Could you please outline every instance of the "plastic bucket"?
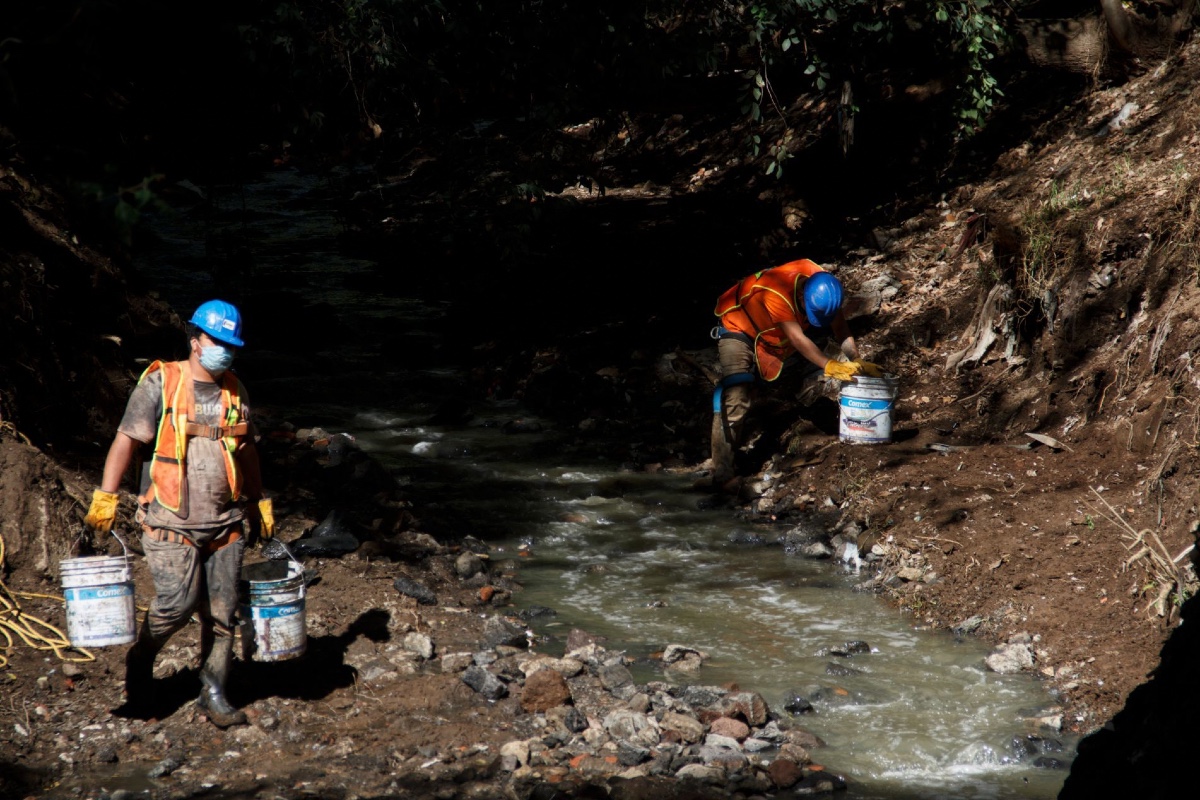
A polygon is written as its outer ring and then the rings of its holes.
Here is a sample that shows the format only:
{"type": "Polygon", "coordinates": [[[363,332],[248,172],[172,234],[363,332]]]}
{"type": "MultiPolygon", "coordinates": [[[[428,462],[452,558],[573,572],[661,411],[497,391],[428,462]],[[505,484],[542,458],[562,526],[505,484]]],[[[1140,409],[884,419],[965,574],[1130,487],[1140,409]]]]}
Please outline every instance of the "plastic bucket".
{"type": "Polygon", "coordinates": [[[877,444],[890,443],[892,436],[892,416],[898,389],[898,380],[894,375],[875,378],[859,375],[852,382],[844,384],[839,393],[840,420],[839,433],[842,441],[854,444],[877,444]]]}
{"type": "Polygon", "coordinates": [[[89,556],[60,561],[60,575],[66,606],[67,636],[73,647],[98,647],[129,644],[136,639],[134,585],[127,556],[89,556]]]}
{"type": "Polygon", "coordinates": [[[239,583],[242,651],[244,658],[267,662],[280,661],[298,657],[305,652],[307,643],[305,605],[305,582],[302,565],[296,562],[269,561],[247,566],[243,570],[243,580],[239,583]]]}

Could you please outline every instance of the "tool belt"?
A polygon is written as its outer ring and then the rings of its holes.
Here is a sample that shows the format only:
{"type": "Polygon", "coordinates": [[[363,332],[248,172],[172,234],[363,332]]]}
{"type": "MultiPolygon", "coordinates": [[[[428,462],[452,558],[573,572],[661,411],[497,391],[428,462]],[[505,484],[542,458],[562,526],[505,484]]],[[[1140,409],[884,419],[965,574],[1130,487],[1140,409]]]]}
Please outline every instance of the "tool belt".
{"type": "Polygon", "coordinates": [[[210,439],[215,441],[223,438],[245,436],[248,432],[248,423],[243,422],[230,426],[214,426],[197,424],[190,421],[186,423],[185,432],[187,436],[210,439]]]}
{"type": "Polygon", "coordinates": [[[235,542],[242,538],[241,525],[236,525],[231,527],[224,533],[204,545],[199,545],[184,534],[176,531],[160,528],[155,528],[142,524],[142,529],[144,534],[153,541],[189,545],[209,554],[214,553],[235,542]]]}

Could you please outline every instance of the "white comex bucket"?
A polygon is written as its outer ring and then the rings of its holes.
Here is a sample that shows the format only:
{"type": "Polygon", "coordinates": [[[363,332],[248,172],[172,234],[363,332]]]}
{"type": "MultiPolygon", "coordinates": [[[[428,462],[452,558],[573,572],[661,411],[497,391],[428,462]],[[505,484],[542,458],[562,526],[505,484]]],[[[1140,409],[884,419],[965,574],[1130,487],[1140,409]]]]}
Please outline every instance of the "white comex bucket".
{"type": "MultiPolygon", "coordinates": [[[[127,549],[124,556],[95,556],[66,559],[60,562],[60,578],[66,606],[67,637],[72,647],[85,648],[131,644],[136,638],[134,587],[127,549]]],[[[118,535],[117,540],[125,547],[118,535]]]]}
{"type": "Polygon", "coordinates": [[[892,438],[892,416],[898,389],[898,377],[891,375],[875,378],[857,374],[851,383],[844,384],[839,393],[840,420],[839,427],[840,440],[854,444],[878,444],[889,443],[892,438]]]}
{"type": "Polygon", "coordinates": [[[305,604],[305,581],[303,567],[298,561],[269,561],[244,567],[240,590],[240,606],[242,651],[244,658],[267,662],[287,660],[298,657],[305,652],[307,643],[305,604]]]}

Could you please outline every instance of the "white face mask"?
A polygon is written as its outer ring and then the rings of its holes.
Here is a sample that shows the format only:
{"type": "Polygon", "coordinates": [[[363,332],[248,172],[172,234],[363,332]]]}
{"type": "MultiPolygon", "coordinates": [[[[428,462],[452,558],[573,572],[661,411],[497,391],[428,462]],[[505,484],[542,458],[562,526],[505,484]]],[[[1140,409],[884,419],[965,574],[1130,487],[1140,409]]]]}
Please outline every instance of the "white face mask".
{"type": "Polygon", "coordinates": [[[202,346],[199,358],[200,365],[212,375],[220,375],[232,365],[235,353],[233,349],[218,345],[202,346]]]}

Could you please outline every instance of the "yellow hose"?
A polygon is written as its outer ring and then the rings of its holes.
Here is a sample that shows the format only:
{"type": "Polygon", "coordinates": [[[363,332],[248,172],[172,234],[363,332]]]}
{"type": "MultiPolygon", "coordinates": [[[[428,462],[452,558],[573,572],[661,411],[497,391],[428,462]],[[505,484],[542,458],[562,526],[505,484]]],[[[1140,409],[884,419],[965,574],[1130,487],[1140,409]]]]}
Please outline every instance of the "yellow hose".
{"type": "MultiPolygon", "coordinates": [[[[14,647],[14,636],[36,650],[51,650],[61,661],[74,662],[95,661],[95,656],[86,649],[72,648],[68,638],[57,628],[41,619],[22,612],[18,598],[33,599],[49,599],[66,603],[63,597],[54,595],[12,592],[0,577],[0,636],[5,639],[4,653],[0,653],[0,669],[8,666],[8,660],[5,654],[14,647]],[[78,657],[65,654],[68,649],[82,655],[78,657]]],[[[5,551],[4,538],[0,534],[0,572],[3,568],[5,551]]]]}

